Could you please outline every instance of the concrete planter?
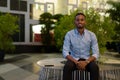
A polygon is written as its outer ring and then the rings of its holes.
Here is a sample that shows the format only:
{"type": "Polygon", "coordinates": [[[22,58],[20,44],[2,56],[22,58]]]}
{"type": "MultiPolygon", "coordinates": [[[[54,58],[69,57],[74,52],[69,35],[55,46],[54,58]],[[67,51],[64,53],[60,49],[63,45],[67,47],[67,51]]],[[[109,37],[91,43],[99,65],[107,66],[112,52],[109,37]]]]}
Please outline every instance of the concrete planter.
{"type": "Polygon", "coordinates": [[[0,50],[0,62],[3,62],[4,60],[5,54],[4,50],[0,50]]]}

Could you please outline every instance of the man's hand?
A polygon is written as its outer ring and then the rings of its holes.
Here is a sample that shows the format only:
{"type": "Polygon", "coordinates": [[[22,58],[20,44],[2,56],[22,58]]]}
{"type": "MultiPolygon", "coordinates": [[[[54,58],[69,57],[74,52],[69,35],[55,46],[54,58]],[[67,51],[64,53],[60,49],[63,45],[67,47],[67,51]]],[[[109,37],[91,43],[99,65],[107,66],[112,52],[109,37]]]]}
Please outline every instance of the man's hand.
{"type": "Polygon", "coordinates": [[[80,62],[76,62],[78,63],[76,64],[78,69],[81,70],[85,70],[85,68],[88,63],[85,61],[78,61],[80,62]]]}

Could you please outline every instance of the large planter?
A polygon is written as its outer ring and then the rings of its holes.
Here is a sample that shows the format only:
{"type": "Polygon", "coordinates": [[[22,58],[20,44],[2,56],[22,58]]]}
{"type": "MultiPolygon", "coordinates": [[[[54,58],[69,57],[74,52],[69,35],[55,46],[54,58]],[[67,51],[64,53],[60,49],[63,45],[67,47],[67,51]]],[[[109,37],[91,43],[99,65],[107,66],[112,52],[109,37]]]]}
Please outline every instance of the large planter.
{"type": "Polygon", "coordinates": [[[3,62],[4,60],[5,54],[4,50],[0,50],[0,62],[3,62]]]}

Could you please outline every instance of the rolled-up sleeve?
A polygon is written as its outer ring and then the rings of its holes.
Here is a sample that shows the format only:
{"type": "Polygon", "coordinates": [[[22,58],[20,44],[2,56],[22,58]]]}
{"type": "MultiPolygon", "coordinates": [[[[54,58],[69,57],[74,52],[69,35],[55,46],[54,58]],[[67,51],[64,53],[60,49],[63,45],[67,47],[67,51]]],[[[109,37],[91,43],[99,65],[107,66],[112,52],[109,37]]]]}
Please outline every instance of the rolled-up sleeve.
{"type": "Polygon", "coordinates": [[[97,39],[95,34],[92,34],[92,42],[91,46],[92,50],[92,56],[94,56],[97,60],[99,57],[99,49],[97,39]]]}
{"type": "Polygon", "coordinates": [[[67,55],[69,55],[70,49],[70,37],[68,32],[65,36],[64,41],[62,53],[64,58],[66,58],[67,55]]]}

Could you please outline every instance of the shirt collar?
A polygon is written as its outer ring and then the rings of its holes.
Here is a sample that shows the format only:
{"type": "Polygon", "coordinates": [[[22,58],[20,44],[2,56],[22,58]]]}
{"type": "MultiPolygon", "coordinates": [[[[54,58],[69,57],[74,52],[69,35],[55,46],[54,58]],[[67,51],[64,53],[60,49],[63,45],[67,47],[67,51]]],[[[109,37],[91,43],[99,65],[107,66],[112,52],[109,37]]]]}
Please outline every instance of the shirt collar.
{"type": "MultiPolygon", "coordinates": [[[[77,29],[76,27],[75,30],[75,34],[80,34],[77,29]]],[[[84,29],[83,36],[86,32],[86,29],[84,29]]]]}

